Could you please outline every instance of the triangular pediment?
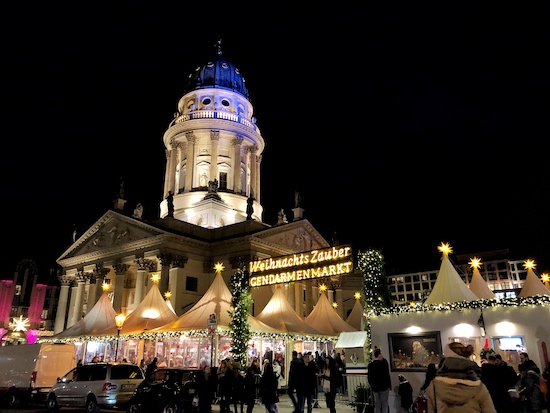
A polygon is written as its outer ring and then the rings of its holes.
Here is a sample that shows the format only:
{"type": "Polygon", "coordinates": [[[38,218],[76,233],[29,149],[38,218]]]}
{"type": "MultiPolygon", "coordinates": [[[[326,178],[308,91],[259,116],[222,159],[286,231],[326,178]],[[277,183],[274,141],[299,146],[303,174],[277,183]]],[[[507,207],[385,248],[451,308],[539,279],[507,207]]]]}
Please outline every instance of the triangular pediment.
{"type": "Polygon", "coordinates": [[[283,248],[293,251],[306,251],[329,247],[330,245],[316,229],[312,226],[308,220],[303,219],[284,224],[274,226],[255,235],[255,237],[272,245],[276,245],[283,248]]]}
{"type": "Polygon", "coordinates": [[[92,254],[102,251],[121,249],[129,245],[134,245],[148,239],[154,238],[167,233],[138,219],[127,216],[111,210],[107,212],[77,239],[59,258],[58,262],[92,254]]]}

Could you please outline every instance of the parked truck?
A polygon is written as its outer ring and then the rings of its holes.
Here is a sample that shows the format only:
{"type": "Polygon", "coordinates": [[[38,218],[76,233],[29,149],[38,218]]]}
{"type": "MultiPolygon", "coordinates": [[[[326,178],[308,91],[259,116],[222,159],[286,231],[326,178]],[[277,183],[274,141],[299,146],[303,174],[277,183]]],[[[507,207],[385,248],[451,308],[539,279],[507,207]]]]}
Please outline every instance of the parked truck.
{"type": "Polygon", "coordinates": [[[48,392],[55,383],[57,378],[63,375],[76,366],[76,352],[74,343],[39,343],[35,344],[29,344],[0,346],[0,402],[10,408],[16,408],[27,402],[35,404],[45,404],[48,392]]]}

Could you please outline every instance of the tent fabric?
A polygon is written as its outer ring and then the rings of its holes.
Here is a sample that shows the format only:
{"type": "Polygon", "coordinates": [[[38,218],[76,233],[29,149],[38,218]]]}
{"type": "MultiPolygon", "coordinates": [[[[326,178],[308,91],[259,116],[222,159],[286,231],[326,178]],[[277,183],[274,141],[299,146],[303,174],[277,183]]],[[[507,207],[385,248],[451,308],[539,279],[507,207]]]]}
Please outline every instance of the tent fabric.
{"type": "Polygon", "coordinates": [[[70,337],[76,337],[86,335],[91,335],[98,334],[102,331],[114,328],[115,335],[117,330],[115,321],[116,313],[106,291],[105,291],[96,303],[84,317],[72,326],[66,329],[54,336],[55,338],[70,337]]]}
{"type": "Polygon", "coordinates": [[[276,329],[282,330],[291,333],[296,333],[318,335],[325,335],[310,325],[297,314],[288,301],[280,285],[277,285],[274,293],[272,297],[261,312],[255,317],[260,321],[276,329]]]}
{"type": "Polygon", "coordinates": [[[361,300],[357,299],[346,321],[349,325],[353,327],[357,330],[362,330],[363,312],[363,306],[360,301],[361,300]]]}
{"type": "Polygon", "coordinates": [[[446,254],[444,253],[437,279],[430,294],[423,305],[435,305],[445,303],[452,303],[464,301],[475,301],[480,299],[465,284],[452,264],[446,254]]]}
{"type": "Polygon", "coordinates": [[[339,316],[328,300],[325,291],[322,291],[317,303],[311,312],[305,319],[306,323],[322,333],[331,336],[336,336],[342,332],[356,331],[357,329],[350,325],[339,316]]]}
{"type": "Polygon", "coordinates": [[[550,295],[550,291],[542,282],[534,272],[532,268],[529,268],[527,274],[525,282],[519,294],[519,297],[528,297],[538,295],[550,295]]]}
{"type": "Polygon", "coordinates": [[[338,337],[337,344],[336,342],[335,348],[363,348],[367,340],[368,336],[368,331],[358,331],[356,332],[342,332],[338,337]]]}
{"type": "MultiPolygon", "coordinates": [[[[169,306],[158,288],[158,284],[154,282],[149,292],[139,304],[127,317],[122,327],[121,332],[122,335],[141,333],[145,330],[149,330],[173,321],[177,320],[178,316],[174,312],[171,306],[169,306]]],[[[118,333],[115,326],[114,334],[118,333]]]]}
{"type": "MultiPolygon", "coordinates": [[[[224,280],[220,272],[218,272],[213,282],[207,291],[195,305],[185,313],[175,320],[151,330],[158,332],[168,332],[196,330],[206,330],[208,327],[208,320],[211,314],[216,314],[217,327],[227,329],[232,320],[229,313],[233,309],[232,304],[232,295],[224,280]]],[[[286,332],[274,329],[267,325],[261,322],[251,315],[248,315],[248,322],[252,333],[262,333],[279,334],[284,335],[286,332]]]]}
{"type": "Polygon", "coordinates": [[[494,293],[489,287],[487,283],[483,278],[480,273],[478,268],[474,268],[472,279],[470,283],[470,290],[480,299],[494,299],[496,298],[494,293]]]}

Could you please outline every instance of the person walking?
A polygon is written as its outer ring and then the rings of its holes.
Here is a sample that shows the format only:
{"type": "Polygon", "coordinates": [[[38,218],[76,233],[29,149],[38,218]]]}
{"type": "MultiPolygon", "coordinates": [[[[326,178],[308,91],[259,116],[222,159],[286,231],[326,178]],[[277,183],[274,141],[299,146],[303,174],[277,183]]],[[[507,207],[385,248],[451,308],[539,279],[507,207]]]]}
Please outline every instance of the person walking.
{"type": "Polygon", "coordinates": [[[247,407],[246,413],[252,413],[254,407],[256,402],[257,394],[257,389],[256,376],[255,369],[252,363],[247,369],[245,373],[244,380],[244,389],[243,396],[244,402],[247,407]]]}
{"type": "Polygon", "coordinates": [[[376,413],[388,413],[389,404],[388,406],[389,393],[391,386],[391,380],[388,361],[383,357],[381,349],[377,348],[376,347],[373,354],[374,358],[368,365],[368,382],[374,394],[374,402],[375,406],[374,411],[376,413]]]}
{"type": "Polygon", "coordinates": [[[298,409],[299,413],[304,413],[305,405],[307,401],[307,413],[312,413],[313,407],[313,402],[318,386],[318,381],[316,364],[311,359],[311,352],[304,354],[302,358],[303,362],[299,376],[299,380],[296,385],[299,407],[298,409]]]}
{"type": "Polygon", "coordinates": [[[428,411],[442,413],[452,412],[471,413],[496,413],[492,399],[486,387],[480,379],[481,369],[470,357],[475,352],[471,345],[465,346],[457,341],[446,345],[443,354],[444,358],[440,362],[437,374],[426,390],[428,401],[428,411]]]}
{"type": "Polygon", "coordinates": [[[220,401],[220,413],[230,413],[231,409],[230,407],[232,398],[233,388],[234,375],[233,371],[232,366],[229,360],[222,360],[218,372],[218,385],[220,401]]]}
{"type": "Polygon", "coordinates": [[[273,362],[273,370],[278,382],[278,389],[282,388],[281,387],[281,385],[284,381],[284,379],[282,375],[282,368],[278,361],[278,360],[275,359],[273,362]]]}
{"type": "Polygon", "coordinates": [[[534,363],[528,367],[524,364],[519,364],[520,376],[521,374],[519,393],[523,413],[541,413],[544,408],[545,410],[545,397],[540,389],[539,382],[541,373],[539,368],[534,363]]]}
{"type": "Polygon", "coordinates": [[[412,386],[408,380],[406,379],[404,375],[400,374],[398,375],[399,383],[398,393],[400,397],[400,405],[401,409],[400,413],[409,413],[411,407],[413,403],[413,390],[412,386]]]}
{"type": "Polygon", "coordinates": [[[330,413],[336,413],[336,395],[338,388],[340,388],[342,384],[342,377],[337,362],[331,356],[327,356],[323,367],[319,375],[322,381],[322,388],[325,395],[326,404],[330,411],[330,413]]]}
{"type": "Polygon", "coordinates": [[[211,367],[207,365],[203,370],[203,374],[198,374],[198,378],[199,386],[198,384],[199,408],[199,413],[212,413],[212,405],[215,395],[217,388],[217,375],[211,371],[211,367]]]}
{"type": "Polygon", "coordinates": [[[150,380],[152,374],[156,371],[157,367],[158,358],[156,357],[154,357],[152,361],[147,365],[145,373],[145,376],[147,380],[150,380]]]}
{"type": "Polygon", "coordinates": [[[232,396],[235,413],[240,413],[244,413],[245,397],[244,375],[241,373],[240,364],[239,362],[233,362],[233,372],[234,376],[233,385],[233,392],[232,396]],[[239,411],[239,405],[240,407],[240,412],[239,411]]]}
{"type": "Polygon", "coordinates": [[[301,380],[299,376],[301,369],[302,360],[298,358],[298,353],[294,350],[292,353],[292,361],[291,359],[288,375],[288,384],[287,393],[293,405],[294,409],[293,413],[299,413],[299,402],[295,394],[297,384],[301,380]]]}
{"type": "Polygon", "coordinates": [[[277,391],[278,382],[273,371],[273,366],[270,362],[265,364],[263,373],[260,380],[260,390],[259,394],[265,407],[266,413],[278,413],[278,409],[277,404],[279,400],[278,395],[278,389],[277,391]]]}

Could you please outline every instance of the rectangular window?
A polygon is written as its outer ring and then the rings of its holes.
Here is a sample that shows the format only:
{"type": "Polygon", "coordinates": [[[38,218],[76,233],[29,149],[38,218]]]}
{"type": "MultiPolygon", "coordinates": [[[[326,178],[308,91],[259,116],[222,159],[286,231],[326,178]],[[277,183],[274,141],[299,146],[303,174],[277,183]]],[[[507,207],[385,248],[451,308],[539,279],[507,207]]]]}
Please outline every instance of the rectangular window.
{"type": "Polygon", "coordinates": [[[220,178],[219,189],[227,189],[227,173],[225,172],[220,172],[220,178]]]}
{"type": "Polygon", "coordinates": [[[188,291],[192,291],[197,292],[198,290],[198,278],[189,276],[187,276],[186,279],[186,290],[188,291]]]}

